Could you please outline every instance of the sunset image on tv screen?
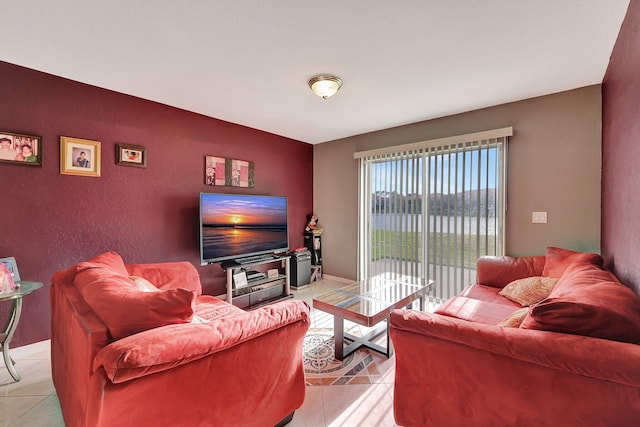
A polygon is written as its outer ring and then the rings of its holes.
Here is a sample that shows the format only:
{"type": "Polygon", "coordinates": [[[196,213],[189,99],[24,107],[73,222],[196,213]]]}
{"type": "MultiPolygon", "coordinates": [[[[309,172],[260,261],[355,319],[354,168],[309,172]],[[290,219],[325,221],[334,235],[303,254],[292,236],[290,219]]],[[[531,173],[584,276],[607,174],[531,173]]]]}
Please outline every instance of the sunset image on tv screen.
{"type": "Polygon", "coordinates": [[[202,255],[203,261],[226,259],[261,253],[280,251],[288,249],[287,208],[287,197],[246,195],[212,194],[202,193],[201,198],[201,235],[202,255]]]}

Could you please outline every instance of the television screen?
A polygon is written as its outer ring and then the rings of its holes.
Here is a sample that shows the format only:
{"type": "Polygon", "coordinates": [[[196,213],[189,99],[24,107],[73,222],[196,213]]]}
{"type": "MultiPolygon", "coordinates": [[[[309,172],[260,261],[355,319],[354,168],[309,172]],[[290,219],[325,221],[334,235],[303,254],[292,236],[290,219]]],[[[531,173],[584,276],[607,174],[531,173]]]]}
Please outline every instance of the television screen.
{"type": "Polygon", "coordinates": [[[288,238],[287,198],[282,196],[243,195],[232,194],[200,193],[200,248],[202,265],[210,263],[256,255],[285,251],[289,249],[288,238]]]}

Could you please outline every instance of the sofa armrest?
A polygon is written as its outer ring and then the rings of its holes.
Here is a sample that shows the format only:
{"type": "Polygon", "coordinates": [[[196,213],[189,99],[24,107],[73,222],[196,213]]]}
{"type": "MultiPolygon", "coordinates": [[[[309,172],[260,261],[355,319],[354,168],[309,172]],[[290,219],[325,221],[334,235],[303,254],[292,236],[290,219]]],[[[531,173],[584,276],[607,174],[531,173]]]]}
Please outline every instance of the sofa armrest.
{"type": "MultiPolygon", "coordinates": [[[[94,371],[103,368],[111,383],[120,383],[154,373],[163,371],[201,359],[211,354],[220,352],[294,323],[301,322],[305,324],[303,336],[310,324],[309,309],[305,302],[297,300],[288,300],[250,311],[200,324],[181,324],[169,325],[142,332],[119,340],[103,348],[97,355],[94,361],[94,371]]],[[[255,352],[262,352],[265,350],[257,347],[255,352]]]]}
{"type": "MultiPolygon", "coordinates": [[[[604,381],[636,387],[640,387],[640,371],[637,367],[640,360],[640,346],[633,344],[582,336],[545,331],[509,328],[472,322],[431,313],[403,310],[395,310],[391,316],[391,337],[396,347],[394,336],[400,332],[414,334],[421,339],[435,340],[441,345],[463,346],[475,353],[488,353],[551,369],[604,381]]],[[[401,354],[401,350],[397,348],[397,354],[401,354]]]]}
{"type": "Polygon", "coordinates": [[[197,296],[202,295],[202,287],[197,269],[190,262],[166,262],[164,263],[140,264],[127,264],[126,268],[130,275],[142,277],[148,280],[160,289],[182,288],[195,292],[197,296]]]}
{"type": "Polygon", "coordinates": [[[477,283],[479,284],[501,288],[505,286],[514,280],[534,276],[541,276],[544,268],[546,256],[526,256],[522,257],[500,256],[483,256],[478,258],[477,263],[477,283]]]}

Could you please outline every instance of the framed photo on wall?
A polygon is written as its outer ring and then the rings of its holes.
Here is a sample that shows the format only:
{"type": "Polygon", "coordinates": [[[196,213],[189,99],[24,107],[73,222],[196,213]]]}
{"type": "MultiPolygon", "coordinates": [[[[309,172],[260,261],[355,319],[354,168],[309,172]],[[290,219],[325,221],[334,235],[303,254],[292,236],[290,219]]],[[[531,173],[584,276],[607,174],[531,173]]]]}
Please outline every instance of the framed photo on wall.
{"type": "Polygon", "coordinates": [[[123,166],[130,166],[142,168],[146,168],[147,164],[147,155],[146,148],[138,145],[116,144],[116,164],[123,166]]]}
{"type": "Polygon", "coordinates": [[[61,164],[60,173],[63,174],[84,176],[99,177],[101,172],[101,143],[96,141],[62,136],[60,139],[61,143],[61,164]]]}
{"type": "Polygon", "coordinates": [[[227,158],[206,155],[205,158],[205,184],[212,186],[229,186],[254,188],[254,163],[250,161],[239,160],[227,158]]]}
{"type": "Polygon", "coordinates": [[[0,130],[0,162],[29,166],[42,166],[42,138],[38,136],[19,134],[0,130]]]}
{"type": "Polygon", "coordinates": [[[227,185],[238,187],[245,187],[252,188],[254,185],[254,166],[253,162],[233,159],[228,159],[228,164],[230,171],[227,175],[227,185]]]}
{"type": "Polygon", "coordinates": [[[226,166],[226,159],[221,157],[209,156],[205,156],[205,184],[211,186],[225,186],[226,166]]]}

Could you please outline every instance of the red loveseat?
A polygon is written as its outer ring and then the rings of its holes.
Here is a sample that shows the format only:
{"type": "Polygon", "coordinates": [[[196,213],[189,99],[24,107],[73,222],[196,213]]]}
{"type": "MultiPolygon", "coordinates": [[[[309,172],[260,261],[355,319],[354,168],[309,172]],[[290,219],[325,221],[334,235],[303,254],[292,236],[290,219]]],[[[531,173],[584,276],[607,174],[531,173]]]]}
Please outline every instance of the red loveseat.
{"type": "Polygon", "coordinates": [[[522,257],[481,257],[477,264],[477,282],[441,306],[435,314],[408,310],[396,310],[391,314],[390,333],[395,350],[396,364],[394,399],[395,421],[402,426],[622,426],[637,425],[640,413],[640,299],[602,266],[602,260],[597,254],[583,254],[557,248],[548,248],[546,256],[522,257]],[[539,284],[550,279],[554,282],[542,298],[526,307],[503,296],[524,283],[538,283],[531,288],[521,287],[525,296],[535,294],[539,284]]]}
{"type": "Polygon", "coordinates": [[[111,252],[53,274],[51,291],[52,321],[51,355],[53,380],[67,427],[135,426],[271,426],[288,421],[305,397],[305,384],[302,357],[302,343],[309,324],[309,308],[303,301],[289,300],[247,312],[211,296],[202,295],[198,272],[189,262],[125,265],[118,254],[111,252]]]}

